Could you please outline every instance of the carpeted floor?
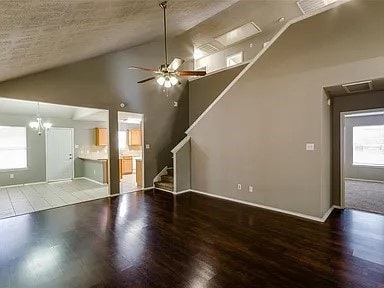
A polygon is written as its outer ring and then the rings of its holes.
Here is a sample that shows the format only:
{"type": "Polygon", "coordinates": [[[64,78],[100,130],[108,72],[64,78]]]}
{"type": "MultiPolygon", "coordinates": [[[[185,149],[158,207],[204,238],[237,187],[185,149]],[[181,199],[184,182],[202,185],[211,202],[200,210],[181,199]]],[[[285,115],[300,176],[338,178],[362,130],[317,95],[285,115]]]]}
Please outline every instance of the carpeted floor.
{"type": "Polygon", "coordinates": [[[345,180],[345,191],[346,189],[345,198],[345,207],[357,209],[372,212],[384,214],[384,183],[378,183],[361,181],[349,180],[345,180]]]}

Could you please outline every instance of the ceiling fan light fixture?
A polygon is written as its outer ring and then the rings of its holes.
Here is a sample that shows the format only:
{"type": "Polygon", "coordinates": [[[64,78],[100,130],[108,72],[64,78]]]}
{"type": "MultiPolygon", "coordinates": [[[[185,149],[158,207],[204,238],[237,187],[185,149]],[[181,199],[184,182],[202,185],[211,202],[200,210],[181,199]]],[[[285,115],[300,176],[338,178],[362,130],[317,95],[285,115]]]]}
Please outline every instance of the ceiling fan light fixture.
{"type": "Polygon", "coordinates": [[[162,86],[163,86],[165,82],[166,81],[164,76],[161,76],[157,78],[157,83],[162,86]]]}
{"type": "Polygon", "coordinates": [[[178,79],[174,76],[172,76],[170,77],[170,81],[173,87],[175,85],[178,83],[178,79]]]}

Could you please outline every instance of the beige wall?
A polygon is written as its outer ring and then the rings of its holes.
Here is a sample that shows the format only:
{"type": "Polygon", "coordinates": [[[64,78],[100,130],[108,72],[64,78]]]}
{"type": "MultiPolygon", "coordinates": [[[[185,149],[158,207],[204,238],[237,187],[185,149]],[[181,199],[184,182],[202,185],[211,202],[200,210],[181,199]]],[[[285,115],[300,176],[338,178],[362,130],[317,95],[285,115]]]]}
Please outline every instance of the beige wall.
{"type": "MultiPolygon", "coordinates": [[[[0,97],[14,98],[61,104],[108,109],[110,117],[110,131],[111,193],[116,193],[119,189],[118,173],[117,110],[144,114],[145,136],[145,142],[151,145],[150,149],[145,151],[145,187],[152,186],[153,177],[166,166],[172,164],[171,150],[184,136],[184,132],[188,126],[188,89],[185,85],[174,87],[168,98],[155,82],[138,85],[136,81],[152,76],[147,73],[128,70],[128,66],[133,65],[148,67],[158,67],[163,61],[163,42],[154,42],[138,47],[76,63],[18,79],[0,83],[0,97]],[[173,101],[179,101],[178,109],[173,107],[173,101]],[[122,102],[127,106],[123,109],[118,106],[122,102]]],[[[170,57],[178,56],[187,58],[191,51],[191,46],[181,42],[177,40],[171,42],[170,57]]],[[[185,64],[183,68],[187,68],[191,65],[185,64]]]]}
{"type": "Polygon", "coordinates": [[[322,87],[364,79],[383,77],[384,57],[384,35],[378,27],[384,27],[384,19],[381,14],[384,9],[384,1],[360,1],[356,0],[330,11],[291,26],[245,74],[190,132],[192,139],[192,189],[198,190],[317,217],[321,217],[330,205],[330,120],[330,115],[322,87]],[[315,143],[315,151],[305,151],[305,143],[315,143]],[[237,191],[237,183],[243,183],[243,191],[237,191]],[[247,186],[254,185],[254,192],[249,194],[247,186]]]}

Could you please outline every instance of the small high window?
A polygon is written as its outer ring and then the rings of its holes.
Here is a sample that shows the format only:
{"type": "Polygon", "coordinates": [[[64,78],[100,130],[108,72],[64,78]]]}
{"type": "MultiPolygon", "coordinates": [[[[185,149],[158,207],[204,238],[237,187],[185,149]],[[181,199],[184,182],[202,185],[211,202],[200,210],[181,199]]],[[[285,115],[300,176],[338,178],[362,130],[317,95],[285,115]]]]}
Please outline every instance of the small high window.
{"type": "Polygon", "coordinates": [[[243,52],[240,52],[233,55],[226,57],[227,67],[233,66],[239,64],[243,62],[243,52]]]}

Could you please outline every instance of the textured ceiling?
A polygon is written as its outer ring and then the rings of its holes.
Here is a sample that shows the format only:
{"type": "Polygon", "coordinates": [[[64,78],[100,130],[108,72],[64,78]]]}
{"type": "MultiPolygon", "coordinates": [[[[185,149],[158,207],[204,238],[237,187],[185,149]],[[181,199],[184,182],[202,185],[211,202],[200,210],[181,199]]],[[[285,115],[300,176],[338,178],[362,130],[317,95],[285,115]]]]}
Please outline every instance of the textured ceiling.
{"type": "MultiPolygon", "coordinates": [[[[0,81],[6,80],[61,65],[144,43],[162,36],[162,12],[156,0],[16,0],[0,0],[0,81]]],[[[176,35],[186,31],[237,2],[239,0],[170,0],[168,12],[169,31],[171,35],[176,35]]]]}

